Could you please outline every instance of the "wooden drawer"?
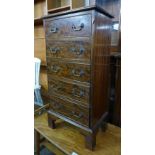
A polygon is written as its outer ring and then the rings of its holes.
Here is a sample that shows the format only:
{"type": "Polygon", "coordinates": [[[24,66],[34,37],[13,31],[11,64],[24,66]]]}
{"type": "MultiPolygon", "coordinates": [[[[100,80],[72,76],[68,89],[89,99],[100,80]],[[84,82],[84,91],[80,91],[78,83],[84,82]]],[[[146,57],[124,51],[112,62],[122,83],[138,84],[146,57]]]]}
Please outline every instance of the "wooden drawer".
{"type": "Polygon", "coordinates": [[[74,83],[72,83],[67,81],[67,82],[61,79],[62,80],[57,80],[48,75],[49,87],[49,95],[52,96],[53,96],[54,93],[62,95],[69,99],[72,99],[82,102],[83,105],[88,105],[89,103],[89,95],[90,89],[89,91],[90,87],[88,86],[81,85],[74,83]]]}
{"type": "Polygon", "coordinates": [[[78,81],[83,82],[91,83],[90,82],[90,65],[85,63],[86,64],[80,63],[76,63],[72,61],[69,62],[65,61],[58,60],[57,62],[56,60],[49,58],[47,58],[48,73],[52,75],[53,76],[55,76],[67,78],[78,81]]]}
{"type": "Polygon", "coordinates": [[[51,110],[60,114],[68,118],[86,126],[89,126],[89,109],[85,107],[78,105],[75,104],[71,102],[67,101],[64,100],[56,97],[52,97],[50,101],[50,110],[51,110]]]}
{"type": "Polygon", "coordinates": [[[91,51],[91,46],[89,41],[82,41],[84,40],[78,41],[59,41],[59,42],[47,40],[46,43],[47,53],[47,57],[58,58],[74,59],[88,61],[88,62],[90,61],[91,51]]]}
{"type": "Polygon", "coordinates": [[[62,17],[57,19],[45,20],[44,24],[45,28],[46,37],[49,38],[54,38],[63,37],[74,36],[78,37],[82,36],[91,36],[92,32],[91,34],[91,14],[86,14],[84,15],[75,16],[67,17],[67,18],[62,16],[62,17]]]}

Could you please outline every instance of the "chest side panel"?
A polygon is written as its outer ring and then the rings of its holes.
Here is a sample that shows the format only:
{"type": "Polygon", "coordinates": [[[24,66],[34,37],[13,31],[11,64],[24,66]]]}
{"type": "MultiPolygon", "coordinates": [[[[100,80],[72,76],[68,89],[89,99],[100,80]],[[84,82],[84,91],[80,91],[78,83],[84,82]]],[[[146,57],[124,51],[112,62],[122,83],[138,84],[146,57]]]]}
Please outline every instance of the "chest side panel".
{"type": "Polygon", "coordinates": [[[104,113],[108,111],[108,107],[109,89],[109,75],[110,59],[110,46],[111,26],[111,19],[96,11],[94,13],[94,26],[93,31],[94,35],[93,40],[94,40],[93,45],[92,64],[92,87],[91,91],[92,109],[92,125],[95,125],[100,118],[101,118],[104,113]]]}

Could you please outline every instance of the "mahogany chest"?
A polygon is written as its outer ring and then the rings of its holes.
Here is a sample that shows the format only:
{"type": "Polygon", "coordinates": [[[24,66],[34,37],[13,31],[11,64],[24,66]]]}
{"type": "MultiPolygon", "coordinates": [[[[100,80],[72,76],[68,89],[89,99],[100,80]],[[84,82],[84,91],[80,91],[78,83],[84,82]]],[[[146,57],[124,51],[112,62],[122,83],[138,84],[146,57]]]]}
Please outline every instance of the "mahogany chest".
{"type": "Polygon", "coordinates": [[[49,114],[62,119],[74,125],[79,128],[82,133],[86,136],[86,147],[91,149],[95,146],[96,142],[95,138],[99,127],[105,128],[108,112],[109,81],[110,52],[111,19],[108,16],[104,15],[102,11],[90,7],[90,8],[71,11],[56,14],[48,16],[44,18],[44,26],[46,38],[46,54],[48,73],[48,81],[50,101],[50,107],[49,114]]]}

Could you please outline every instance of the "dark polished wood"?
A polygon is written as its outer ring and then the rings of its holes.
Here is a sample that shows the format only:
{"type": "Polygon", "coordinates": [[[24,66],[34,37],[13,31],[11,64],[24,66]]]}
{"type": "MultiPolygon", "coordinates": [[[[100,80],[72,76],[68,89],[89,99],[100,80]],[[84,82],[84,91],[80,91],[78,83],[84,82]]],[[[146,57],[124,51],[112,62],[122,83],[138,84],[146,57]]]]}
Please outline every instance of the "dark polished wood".
{"type": "Polygon", "coordinates": [[[115,87],[116,91],[115,101],[114,110],[113,123],[121,127],[121,58],[119,57],[117,58],[116,67],[116,89],[115,87]]]}
{"type": "Polygon", "coordinates": [[[47,112],[48,118],[47,116],[48,120],[48,126],[53,129],[57,128],[56,127],[56,123],[55,125],[56,120],[57,119],[53,116],[49,114],[51,113],[47,112]]]}
{"type": "Polygon", "coordinates": [[[46,21],[45,26],[45,32],[48,39],[53,38],[61,37],[76,36],[74,37],[81,36],[91,36],[91,15],[89,14],[85,14],[87,15],[82,15],[72,16],[64,18],[62,18],[60,17],[55,20],[53,18],[50,20],[46,21]]]}
{"type": "Polygon", "coordinates": [[[40,155],[40,133],[36,130],[34,130],[35,134],[34,132],[35,136],[35,140],[36,150],[36,155],[40,155]]]}
{"type": "Polygon", "coordinates": [[[50,104],[50,108],[51,110],[60,114],[68,118],[69,119],[73,120],[80,124],[84,124],[82,125],[89,127],[89,108],[86,107],[67,100],[66,101],[61,98],[63,97],[59,98],[55,96],[51,98],[50,104]]]}
{"type": "Polygon", "coordinates": [[[55,94],[55,93],[63,95],[69,98],[73,98],[73,99],[86,103],[84,104],[89,104],[90,88],[91,87],[88,87],[81,85],[74,84],[65,82],[65,81],[53,79],[49,77],[49,95],[51,96],[55,94]]]}
{"type": "Polygon", "coordinates": [[[48,77],[48,84],[50,100],[50,107],[49,114],[53,115],[70,123],[80,128],[85,136],[86,143],[86,147],[92,150],[96,143],[96,134],[99,128],[106,129],[106,125],[108,114],[109,81],[110,49],[111,22],[110,18],[100,12],[99,12],[94,9],[89,10],[79,10],[79,12],[63,13],[58,13],[57,16],[50,16],[46,19],[44,19],[44,25],[46,36],[46,41],[48,77]]]}
{"type": "Polygon", "coordinates": [[[63,61],[62,59],[58,60],[53,59],[51,58],[47,58],[47,62],[48,74],[51,74],[51,77],[54,76],[67,78],[71,79],[75,81],[85,82],[89,83],[90,81],[90,73],[91,71],[90,66],[91,68],[90,64],[84,63],[76,63],[76,62],[72,60],[68,61],[63,61]]]}
{"type": "Polygon", "coordinates": [[[120,6],[120,0],[90,0],[90,4],[88,5],[92,6],[90,5],[95,5],[101,9],[102,9],[107,13],[111,15],[116,19],[114,20],[117,20],[119,16],[120,6]]]}
{"type": "Polygon", "coordinates": [[[110,76],[111,81],[110,88],[111,86],[110,101],[110,110],[109,108],[110,120],[109,118],[110,123],[114,124],[120,127],[121,125],[121,53],[119,52],[113,52],[115,53],[111,53],[111,69],[110,74],[111,72],[111,78],[110,76]]]}
{"type": "Polygon", "coordinates": [[[85,144],[86,148],[88,148],[93,151],[93,150],[96,145],[96,134],[89,134],[85,136],[85,144]]]}
{"type": "Polygon", "coordinates": [[[90,39],[84,39],[74,40],[70,38],[66,38],[67,41],[58,40],[60,41],[51,40],[47,39],[46,41],[47,51],[47,56],[51,58],[71,59],[75,60],[80,59],[78,60],[90,62],[90,56],[91,50],[90,43],[90,39]]]}
{"type": "Polygon", "coordinates": [[[110,29],[111,21],[107,17],[100,13],[96,12],[94,12],[95,20],[96,21],[94,25],[94,42],[92,58],[93,63],[92,70],[92,81],[93,85],[92,94],[92,125],[93,127],[102,116],[105,112],[108,112],[108,108],[109,88],[109,77],[110,55],[110,29]]]}

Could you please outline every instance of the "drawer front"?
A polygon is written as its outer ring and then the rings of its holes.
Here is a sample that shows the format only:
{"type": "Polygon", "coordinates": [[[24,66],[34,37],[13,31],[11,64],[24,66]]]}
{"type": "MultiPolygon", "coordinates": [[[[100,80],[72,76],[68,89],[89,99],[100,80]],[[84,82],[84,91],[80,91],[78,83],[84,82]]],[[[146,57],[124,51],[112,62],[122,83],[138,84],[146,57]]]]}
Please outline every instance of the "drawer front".
{"type": "Polygon", "coordinates": [[[50,101],[50,108],[51,110],[60,114],[70,119],[75,121],[80,124],[82,124],[86,126],[89,126],[89,109],[75,104],[68,101],[64,101],[63,99],[55,98],[57,97],[52,97],[52,99],[50,101]]]}
{"type": "Polygon", "coordinates": [[[47,65],[48,73],[55,76],[67,78],[78,81],[83,82],[91,83],[90,82],[90,65],[88,64],[79,64],[71,62],[59,61],[54,61],[53,59],[47,58],[47,65]]]}
{"type": "Polygon", "coordinates": [[[67,17],[57,19],[49,20],[51,21],[45,20],[45,22],[44,22],[46,37],[49,38],[54,38],[63,37],[74,36],[78,37],[83,36],[91,36],[91,14],[88,14],[84,15],[68,17],[66,18],[67,17]]]}
{"type": "Polygon", "coordinates": [[[60,41],[58,42],[50,40],[47,40],[46,43],[47,53],[47,57],[58,58],[76,59],[84,60],[86,61],[90,61],[91,49],[90,42],[88,41],[60,41]]]}
{"type": "Polygon", "coordinates": [[[51,78],[49,77],[51,76],[48,76],[49,80],[48,79],[49,83],[49,95],[52,95],[56,93],[57,94],[62,95],[69,99],[72,99],[82,102],[82,104],[88,105],[89,103],[89,97],[90,87],[86,86],[82,86],[77,84],[73,84],[71,83],[58,80],[51,78]]]}

